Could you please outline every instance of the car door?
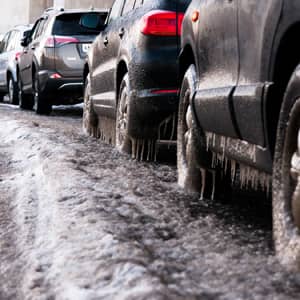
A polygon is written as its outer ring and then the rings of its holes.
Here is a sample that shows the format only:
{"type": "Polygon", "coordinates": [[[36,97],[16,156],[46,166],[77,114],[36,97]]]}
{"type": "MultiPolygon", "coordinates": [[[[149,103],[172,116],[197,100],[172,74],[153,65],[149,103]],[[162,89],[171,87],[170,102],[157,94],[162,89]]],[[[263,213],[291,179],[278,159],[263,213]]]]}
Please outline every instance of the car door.
{"type": "Polygon", "coordinates": [[[205,131],[212,132],[225,136],[238,137],[234,116],[232,109],[232,93],[237,83],[239,62],[237,20],[237,12],[238,0],[211,0],[209,1],[197,1],[198,5],[196,11],[199,15],[199,19],[193,26],[196,32],[197,64],[197,73],[199,74],[198,91],[194,100],[195,109],[202,126],[205,131]]]}
{"type": "Polygon", "coordinates": [[[265,120],[263,108],[267,106],[263,103],[265,88],[265,84],[268,78],[271,55],[270,55],[273,43],[273,39],[282,10],[283,0],[239,0],[238,26],[239,30],[240,60],[240,69],[238,83],[236,90],[233,97],[234,110],[236,114],[237,125],[239,129],[242,139],[256,145],[265,146],[266,142],[264,136],[264,124],[265,120]]]}
{"type": "Polygon", "coordinates": [[[8,58],[8,54],[7,51],[11,34],[11,32],[8,32],[4,37],[1,43],[0,56],[0,87],[6,89],[6,74],[8,58]]]}
{"type": "Polygon", "coordinates": [[[121,41],[119,33],[123,21],[121,15],[125,0],[116,0],[113,5],[107,20],[105,28],[97,38],[93,50],[93,59],[91,76],[92,98],[94,108],[99,114],[108,116],[109,117],[114,117],[115,112],[116,92],[116,76],[117,60],[121,41]]]}
{"type": "Polygon", "coordinates": [[[32,89],[32,66],[34,57],[34,53],[39,44],[39,32],[41,27],[43,23],[43,19],[42,18],[38,20],[37,20],[32,30],[31,34],[29,38],[29,43],[24,48],[21,56],[19,65],[20,69],[20,75],[22,83],[23,89],[27,91],[32,89]]]}

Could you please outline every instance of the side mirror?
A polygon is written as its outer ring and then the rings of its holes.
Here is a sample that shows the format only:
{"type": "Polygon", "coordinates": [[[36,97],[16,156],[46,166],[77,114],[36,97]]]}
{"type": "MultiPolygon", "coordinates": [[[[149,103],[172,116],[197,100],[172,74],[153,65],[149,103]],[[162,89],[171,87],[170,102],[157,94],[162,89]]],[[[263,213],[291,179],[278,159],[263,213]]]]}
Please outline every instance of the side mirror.
{"type": "Polygon", "coordinates": [[[28,45],[27,38],[22,38],[21,41],[21,43],[20,43],[22,47],[26,47],[28,45]]]}
{"type": "Polygon", "coordinates": [[[31,30],[26,30],[28,31],[24,31],[23,36],[23,38],[21,40],[21,45],[22,47],[26,47],[30,42],[31,30]]]}

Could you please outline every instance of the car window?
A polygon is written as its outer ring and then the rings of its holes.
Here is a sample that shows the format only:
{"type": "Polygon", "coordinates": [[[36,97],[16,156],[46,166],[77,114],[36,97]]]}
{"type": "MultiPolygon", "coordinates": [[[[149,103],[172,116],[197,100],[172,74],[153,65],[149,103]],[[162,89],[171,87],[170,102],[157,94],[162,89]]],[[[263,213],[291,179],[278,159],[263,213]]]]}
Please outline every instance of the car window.
{"type": "Polygon", "coordinates": [[[120,15],[120,13],[124,3],[124,0],[115,0],[115,1],[111,9],[110,14],[108,20],[108,24],[112,21],[119,17],[120,15]]]}
{"type": "Polygon", "coordinates": [[[142,6],[143,2],[143,0],[136,0],[135,3],[135,4],[134,8],[138,8],[138,7],[142,6]]]}
{"type": "Polygon", "coordinates": [[[36,36],[35,38],[39,37],[43,34],[45,27],[45,25],[47,21],[47,19],[41,19],[41,21],[37,30],[36,36]]]}
{"type": "Polygon", "coordinates": [[[125,4],[123,8],[122,15],[124,15],[130,11],[133,10],[134,6],[136,0],[126,0],[125,4]]]}
{"type": "Polygon", "coordinates": [[[40,19],[36,24],[33,31],[31,35],[32,40],[35,40],[38,36],[39,30],[41,25],[42,19],[40,19]]]}
{"type": "Polygon", "coordinates": [[[10,35],[6,49],[6,51],[11,51],[15,49],[16,32],[17,31],[12,31],[10,35]]]}
{"type": "MultiPolygon", "coordinates": [[[[64,14],[57,16],[55,21],[54,24],[52,32],[53,35],[60,35],[64,36],[73,35],[91,35],[89,34],[95,35],[99,34],[102,28],[102,26],[105,22],[106,16],[106,14],[100,13],[99,14],[100,17],[98,26],[95,28],[90,28],[83,26],[80,25],[81,18],[83,14],[89,14],[87,13],[70,13],[68,14],[64,14]]],[[[95,12],[91,12],[91,14],[95,14],[95,12]]]]}
{"type": "Polygon", "coordinates": [[[20,47],[20,42],[23,35],[23,32],[19,31],[16,32],[15,43],[15,49],[21,48],[20,47]]]}
{"type": "Polygon", "coordinates": [[[4,37],[2,41],[1,40],[0,49],[0,53],[1,53],[5,52],[8,44],[8,42],[10,35],[11,32],[8,32],[4,37]]]}

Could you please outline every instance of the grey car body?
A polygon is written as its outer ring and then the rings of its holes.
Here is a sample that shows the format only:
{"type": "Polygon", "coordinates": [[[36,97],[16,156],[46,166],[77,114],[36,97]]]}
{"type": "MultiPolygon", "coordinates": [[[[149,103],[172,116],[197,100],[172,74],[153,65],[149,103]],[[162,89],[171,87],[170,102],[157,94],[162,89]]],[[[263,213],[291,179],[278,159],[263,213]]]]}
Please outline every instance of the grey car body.
{"type": "Polygon", "coordinates": [[[106,18],[107,14],[107,9],[99,10],[63,10],[65,9],[56,10],[52,9],[45,12],[35,23],[29,36],[24,39],[23,43],[24,49],[20,57],[19,68],[20,104],[21,108],[30,108],[34,107],[37,113],[43,113],[48,114],[51,110],[52,104],[56,104],[73,103],[81,101],[82,97],[83,71],[84,62],[90,45],[99,33],[106,18]],[[91,18],[91,26],[87,27],[82,24],[84,18],[91,18]]]}
{"type": "Polygon", "coordinates": [[[298,41],[300,30],[300,2],[296,0],[287,1],[279,0],[270,0],[262,1],[256,0],[208,1],[194,0],[188,8],[183,23],[182,48],[180,56],[181,83],[178,129],[178,166],[179,184],[188,189],[203,192],[205,173],[217,174],[222,171],[225,175],[238,176],[242,186],[268,190],[272,182],[273,198],[273,222],[276,251],[282,262],[294,268],[300,268],[300,202],[298,181],[300,172],[300,143],[298,106],[300,91],[299,69],[298,64],[300,60],[300,45],[298,41]]]}
{"type": "Polygon", "coordinates": [[[9,99],[11,103],[16,104],[18,103],[18,93],[17,76],[18,60],[19,56],[22,51],[22,47],[20,44],[24,31],[30,30],[31,26],[29,25],[20,25],[16,26],[5,34],[1,42],[0,47],[0,98],[2,99],[5,94],[9,93],[9,99]]]}

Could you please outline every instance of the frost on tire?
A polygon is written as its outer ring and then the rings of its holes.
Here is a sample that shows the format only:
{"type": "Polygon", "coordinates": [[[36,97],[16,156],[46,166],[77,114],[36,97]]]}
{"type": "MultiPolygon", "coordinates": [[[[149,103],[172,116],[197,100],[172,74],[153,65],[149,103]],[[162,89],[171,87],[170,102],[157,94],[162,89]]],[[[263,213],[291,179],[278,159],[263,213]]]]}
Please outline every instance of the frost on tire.
{"type": "Polygon", "coordinates": [[[85,133],[91,136],[95,137],[99,137],[98,130],[98,119],[96,114],[93,109],[93,105],[91,99],[91,92],[90,79],[89,74],[86,79],[84,93],[84,97],[83,118],[83,129],[85,133]]]}

